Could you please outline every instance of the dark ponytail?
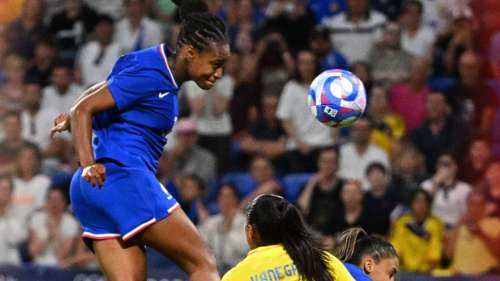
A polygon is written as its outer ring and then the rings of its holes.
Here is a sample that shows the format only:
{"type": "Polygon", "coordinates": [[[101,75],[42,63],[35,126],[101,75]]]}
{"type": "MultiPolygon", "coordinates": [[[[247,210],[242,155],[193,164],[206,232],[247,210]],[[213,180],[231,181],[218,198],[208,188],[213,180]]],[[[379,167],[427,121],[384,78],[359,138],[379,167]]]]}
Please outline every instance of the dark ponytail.
{"type": "Polygon", "coordinates": [[[223,21],[217,16],[209,13],[207,4],[201,0],[172,0],[179,8],[179,13],[181,21],[181,26],[177,42],[177,48],[181,47],[184,45],[191,45],[199,51],[204,50],[210,46],[210,43],[223,43],[227,42],[226,27],[223,21]]]}
{"type": "Polygon", "coordinates": [[[372,257],[377,262],[384,258],[398,257],[396,251],[392,245],[381,237],[374,235],[369,235],[361,228],[351,228],[340,234],[338,245],[335,250],[335,256],[342,261],[354,264],[360,266],[363,257],[368,256],[372,257]]]}
{"type": "Polygon", "coordinates": [[[301,280],[318,281],[329,281],[334,280],[328,268],[328,256],[321,248],[305,225],[298,209],[282,197],[274,195],[265,194],[258,197],[251,202],[247,210],[247,216],[248,224],[252,225],[259,235],[261,242],[261,246],[277,244],[282,244],[296,267],[301,280]]]}

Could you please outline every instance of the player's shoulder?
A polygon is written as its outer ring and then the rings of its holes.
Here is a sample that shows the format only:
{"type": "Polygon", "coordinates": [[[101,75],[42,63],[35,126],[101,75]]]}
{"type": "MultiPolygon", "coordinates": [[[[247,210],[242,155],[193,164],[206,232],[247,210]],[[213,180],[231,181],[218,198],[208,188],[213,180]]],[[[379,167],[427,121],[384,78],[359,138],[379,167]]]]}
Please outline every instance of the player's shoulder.
{"type": "Polygon", "coordinates": [[[241,276],[246,276],[245,271],[246,273],[250,263],[248,255],[236,265],[224,274],[221,281],[226,281],[241,280],[241,276]]]}
{"type": "Polygon", "coordinates": [[[334,276],[334,279],[340,281],[349,281],[354,280],[348,270],[345,266],[337,257],[326,251],[324,252],[328,260],[328,265],[330,269],[334,276]]]}

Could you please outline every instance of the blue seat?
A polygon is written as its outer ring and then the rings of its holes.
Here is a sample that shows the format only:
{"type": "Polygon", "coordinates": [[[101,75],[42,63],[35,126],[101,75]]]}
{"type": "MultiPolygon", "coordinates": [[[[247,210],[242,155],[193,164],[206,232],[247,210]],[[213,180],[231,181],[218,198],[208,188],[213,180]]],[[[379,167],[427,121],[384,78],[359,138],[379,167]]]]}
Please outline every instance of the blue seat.
{"type": "Polygon", "coordinates": [[[251,175],[247,173],[229,173],[225,175],[224,175],[221,180],[221,184],[229,184],[235,187],[238,191],[241,198],[242,198],[248,195],[255,190],[256,186],[256,182],[255,181],[251,175]]]}
{"type": "Polygon", "coordinates": [[[446,91],[453,86],[456,82],[456,80],[455,79],[447,78],[436,78],[428,81],[428,86],[435,91],[446,91]]]}
{"type": "Polygon", "coordinates": [[[284,193],[286,198],[292,203],[296,203],[297,200],[302,190],[302,189],[310,178],[311,178],[312,174],[306,173],[301,173],[297,174],[290,174],[283,177],[281,181],[283,183],[284,193]]]}

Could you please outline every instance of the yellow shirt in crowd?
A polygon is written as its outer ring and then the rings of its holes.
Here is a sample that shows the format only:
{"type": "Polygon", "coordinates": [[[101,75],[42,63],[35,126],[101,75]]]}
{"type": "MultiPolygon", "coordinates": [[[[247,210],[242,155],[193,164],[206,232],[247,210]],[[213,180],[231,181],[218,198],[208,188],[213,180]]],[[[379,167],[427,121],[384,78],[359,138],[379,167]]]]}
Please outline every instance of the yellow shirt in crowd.
{"type": "MultiPolygon", "coordinates": [[[[282,245],[270,245],[256,248],[250,251],[245,259],[243,260],[223,276],[222,281],[269,281],[273,280],[294,281],[299,281],[299,276],[297,270],[291,259],[282,245]]],[[[341,262],[335,257],[328,253],[329,261],[329,268],[335,281],[355,281],[341,262]]]]}
{"type": "MultiPolygon", "coordinates": [[[[462,274],[483,274],[495,269],[500,269],[500,260],[494,256],[480,237],[470,232],[466,226],[461,226],[458,230],[457,238],[456,239],[452,265],[453,270],[462,274]]],[[[492,239],[500,239],[500,219],[495,217],[481,219],[478,224],[484,234],[492,239]]]]}
{"type": "Polygon", "coordinates": [[[8,24],[17,19],[21,14],[22,9],[24,2],[24,0],[0,0],[0,24],[8,24]]]}
{"type": "Polygon", "coordinates": [[[426,239],[416,234],[410,229],[409,225],[413,223],[414,219],[409,213],[401,217],[396,221],[391,241],[400,258],[400,266],[402,271],[417,272],[429,272],[433,264],[437,265],[438,261],[440,261],[442,253],[442,244],[444,232],[444,227],[442,222],[435,216],[431,216],[425,220],[423,227],[430,236],[426,239]]]}

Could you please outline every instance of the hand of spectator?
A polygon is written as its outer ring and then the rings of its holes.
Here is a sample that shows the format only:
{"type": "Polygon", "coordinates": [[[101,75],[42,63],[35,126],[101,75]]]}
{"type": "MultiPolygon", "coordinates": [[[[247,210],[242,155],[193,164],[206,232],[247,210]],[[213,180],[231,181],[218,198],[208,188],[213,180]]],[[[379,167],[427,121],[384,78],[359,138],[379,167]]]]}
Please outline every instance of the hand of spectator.
{"type": "Polygon", "coordinates": [[[67,113],[60,113],[54,120],[54,126],[51,128],[50,135],[53,138],[56,133],[60,133],[66,131],[71,131],[71,126],[70,115],[67,113]]]}
{"type": "Polygon", "coordinates": [[[440,185],[444,184],[447,179],[449,175],[448,169],[440,168],[439,168],[433,177],[433,182],[434,188],[433,192],[435,192],[440,185]]]}
{"type": "Polygon", "coordinates": [[[104,165],[99,163],[95,163],[84,168],[81,176],[87,181],[91,183],[94,188],[96,185],[100,188],[102,187],[106,177],[106,169],[104,165]]]}

